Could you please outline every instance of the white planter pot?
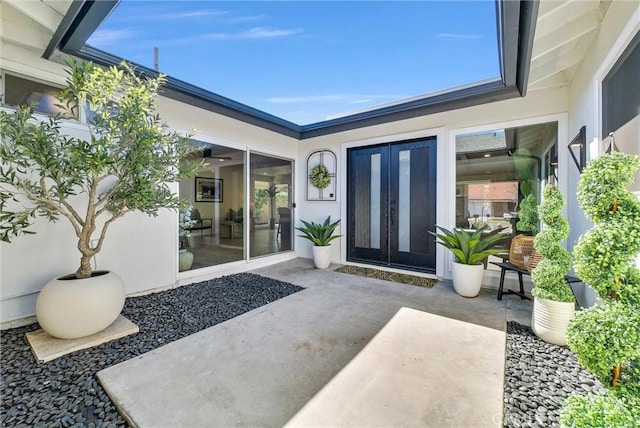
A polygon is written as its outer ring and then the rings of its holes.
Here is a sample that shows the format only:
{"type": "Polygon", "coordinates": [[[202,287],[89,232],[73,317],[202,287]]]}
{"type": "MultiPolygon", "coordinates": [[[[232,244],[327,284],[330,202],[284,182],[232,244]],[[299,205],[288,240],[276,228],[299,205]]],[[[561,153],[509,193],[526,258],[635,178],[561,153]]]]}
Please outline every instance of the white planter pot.
{"type": "Polygon", "coordinates": [[[575,312],[575,304],[572,302],[559,302],[535,297],[532,315],[532,328],[535,334],[541,339],[549,343],[562,346],[566,346],[566,329],[575,312]]]}
{"type": "Polygon", "coordinates": [[[189,251],[186,249],[180,249],[179,252],[179,270],[180,272],[185,271],[191,269],[193,262],[194,254],[189,251]]]}
{"type": "Polygon", "coordinates": [[[463,264],[454,261],[453,266],[453,285],[456,292],[463,297],[476,297],[479,293],[482,282],[484,270],[484,264],[471,265],[463,264]]]}
{"type": "Polygon", "coordinates": [[[313,255],[313,259],[315,267],[319,269],[323,269],[327,268],[330,264],[331,252],[331,246],[312,246],[313,255]]]}
{"type": "Polygon", "coordinates": [[[123,281],[117,274],[107,271],[94,271],[92,278],[80,279],[75,279],[73,274],[50,280],[42,289],[37,299],[36,306],[36,316],[41,327],[50,335],[62,339],[71,339],[87,336],[103,330],[115,321],[122,310],[125,300],[125,289],[123,281]]]}

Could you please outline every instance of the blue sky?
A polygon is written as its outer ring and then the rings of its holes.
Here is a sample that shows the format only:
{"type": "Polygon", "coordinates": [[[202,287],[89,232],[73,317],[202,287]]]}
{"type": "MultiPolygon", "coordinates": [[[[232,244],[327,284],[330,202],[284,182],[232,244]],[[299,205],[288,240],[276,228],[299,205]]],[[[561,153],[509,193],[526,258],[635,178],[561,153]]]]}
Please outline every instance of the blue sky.
{"type": "Polygon", "coordinates": [[[87,43],[139,64],[153,68],[153,47],[158,45],[160,52],[160,71],[235,100],[299,124],[318,122],[327,117],[499,76],[496,30],[495,5],[494,1],[319,1],[240,1],[141,1],[123,0],[87,43]]]}

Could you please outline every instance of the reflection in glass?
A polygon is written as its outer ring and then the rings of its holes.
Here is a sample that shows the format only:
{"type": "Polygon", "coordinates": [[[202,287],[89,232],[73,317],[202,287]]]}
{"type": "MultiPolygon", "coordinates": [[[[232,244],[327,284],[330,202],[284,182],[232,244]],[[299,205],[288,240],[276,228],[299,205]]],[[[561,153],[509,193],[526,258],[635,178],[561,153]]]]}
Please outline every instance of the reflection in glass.
{"type": "Polygon", "coordinates": [[[179,194],[181,199],[193,207],[190,213],[191,223],[186,237],[182,240],[184,249],[193,254],[193,261],[190,267],[181,270],[197,269],[245,259],[244,258],[245,241],[243,228],[244,220],[244,183],[245,151],[194,141],[194,144],[205,149],[193,156],[199,158],[204,158],[205,166],[197,173],[197,177],[184,180],[179,183],[179,194]]]}
{"type": "Polygon", "coordinates": [[[411,161],[411,150],[399,151],[399,174],[398,179],[399,183],[398,204],[398,251],[410,252],[410,214],[411,210],[410,195],[411,184],[410,181],[411,173],[410,169],[411,161]]]}
{"type": "Polygon", "coordinates": [[[380,249],[380,199],[381,173],[380,169],[381,165],[381,156],[379,153],[371,155],[370,199],[370,205],[369,209],[370,217],[370,226],[369,241],[368,245],[362,245],[365,247],[376,249],[380,249]]]}
{"type": "Polygon", "coordinates": [[[292,204],[293,200],[292,183],[293,161],[252,153],[250,157],[250,180],[249,184],[251,197],[250,216],[250,256],[255,257],[292,250],[293,234],[292,204]]]}
{"type": "MultiPolygon", "coordinates": [[[[503,233],[513,236],[519,232],[516,228],[518,210],[523,199],[530,194],[539,204],[541,187],[551,171],[551,159],[557,159],[557,122],[460,135],[456,136],[456,228],[475,229],[486,225],[489,229],[504,228],[503,233]]],[[[504,246],[508,249],[509,242],[504,246]]]]}

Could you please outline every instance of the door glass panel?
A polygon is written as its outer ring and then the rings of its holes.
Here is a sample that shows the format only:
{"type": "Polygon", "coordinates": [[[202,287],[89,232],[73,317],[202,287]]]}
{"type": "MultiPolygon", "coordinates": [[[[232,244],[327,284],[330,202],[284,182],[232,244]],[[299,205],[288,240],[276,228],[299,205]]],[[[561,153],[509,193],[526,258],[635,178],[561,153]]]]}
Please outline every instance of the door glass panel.
{"type": "Polygon", "coordinates": [[[204,149],[192,157],[204,160],[205,164],[197,173],[196,177],[179,181],[179,194],[184,206],[179,217],[180,223],[180,260],[184,259],[187,252],[193,255],[191,264],[181,262],[180,271],[197,269],[245,259],[245,242],[243,230],[245,152],[227,147],[194,141],[195,145],[204,149]],[[187,219],[185,215],[185,205],[192,206],[187,219]]]}
{"type": "Polygon", "coordinates": [[[250,187],[249,191],[252,196],[250,210],[250,257],[257,257],[291,250],[293,232],[292,206],[293,198],[292,183],[293,161],[252,153],[250,157],[250,187]]]}
{"type": "Polygon", "coordinates": [[[380,183],[381,173],[380,169],[381,165],[381,154],[373,154],[371,157],[371,165],[370,204],[370,224],[369,245],[362,245],[365,247],[376,249],[380,249],[380,183]]]}
{"type": "Polygon", "coordinates": [[[411,200],[410,196],[411,184],[410,180],[411,174],[410,164],[411,164],[411,150],[403,150],[399,151],[398,184],[399,182],[398,202],[398,251],[410,252],[410,226],[411,200]]]}

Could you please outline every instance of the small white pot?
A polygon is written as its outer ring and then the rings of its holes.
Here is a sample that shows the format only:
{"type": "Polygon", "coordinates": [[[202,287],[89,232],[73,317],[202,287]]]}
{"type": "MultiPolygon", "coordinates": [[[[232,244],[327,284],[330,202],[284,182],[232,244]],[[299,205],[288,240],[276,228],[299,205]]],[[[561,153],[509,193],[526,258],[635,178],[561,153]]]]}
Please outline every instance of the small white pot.
{"type": "Polygon", "coordinates": [[[94,271],[91,278],[75,279],[74,275],[68,275],[51,280],[42,289],[37,299],[36,306],[36,316],[41,327],[50,335],[62,339],[72,339],[87,336],[103,330],[115,321],[122,310],[125,300],[125,289],[123,281],[117,274],[107,271],[94,271]]]}
{"type": "Polygon", "coordinates": [[[541,339],[549,343],[561,346],[566,346],[566,330],[569,323],[575,313],[575,304],[572,302],[561,302],[535,297],[532,315],[532,328],[535,334],[541,339]]]}
{"type": "Polygon", "coordinates": [[[193,253],[192,253],[186,249],[180,249],[179,252],[179,270],[180,272],[185,271],[191,269],[193,262],[194,257],[193,253]]]}
{"type": "Polygon", "coordinates": [[[454,262],[453,265],[453,285],[456,292],[463,297],[475,297],[478,295],[481,288],[484,270],[484,266],[482,263],[475,265],[470,265],[454,262]]]}
{"type": "Polygon", "coordinates": [[[328,268],[330,264],[331,252],[331,246],[330,245],[326,246],[312,246],[313,255],[313,259],[315,268],[322,269],[328,268]]]}

